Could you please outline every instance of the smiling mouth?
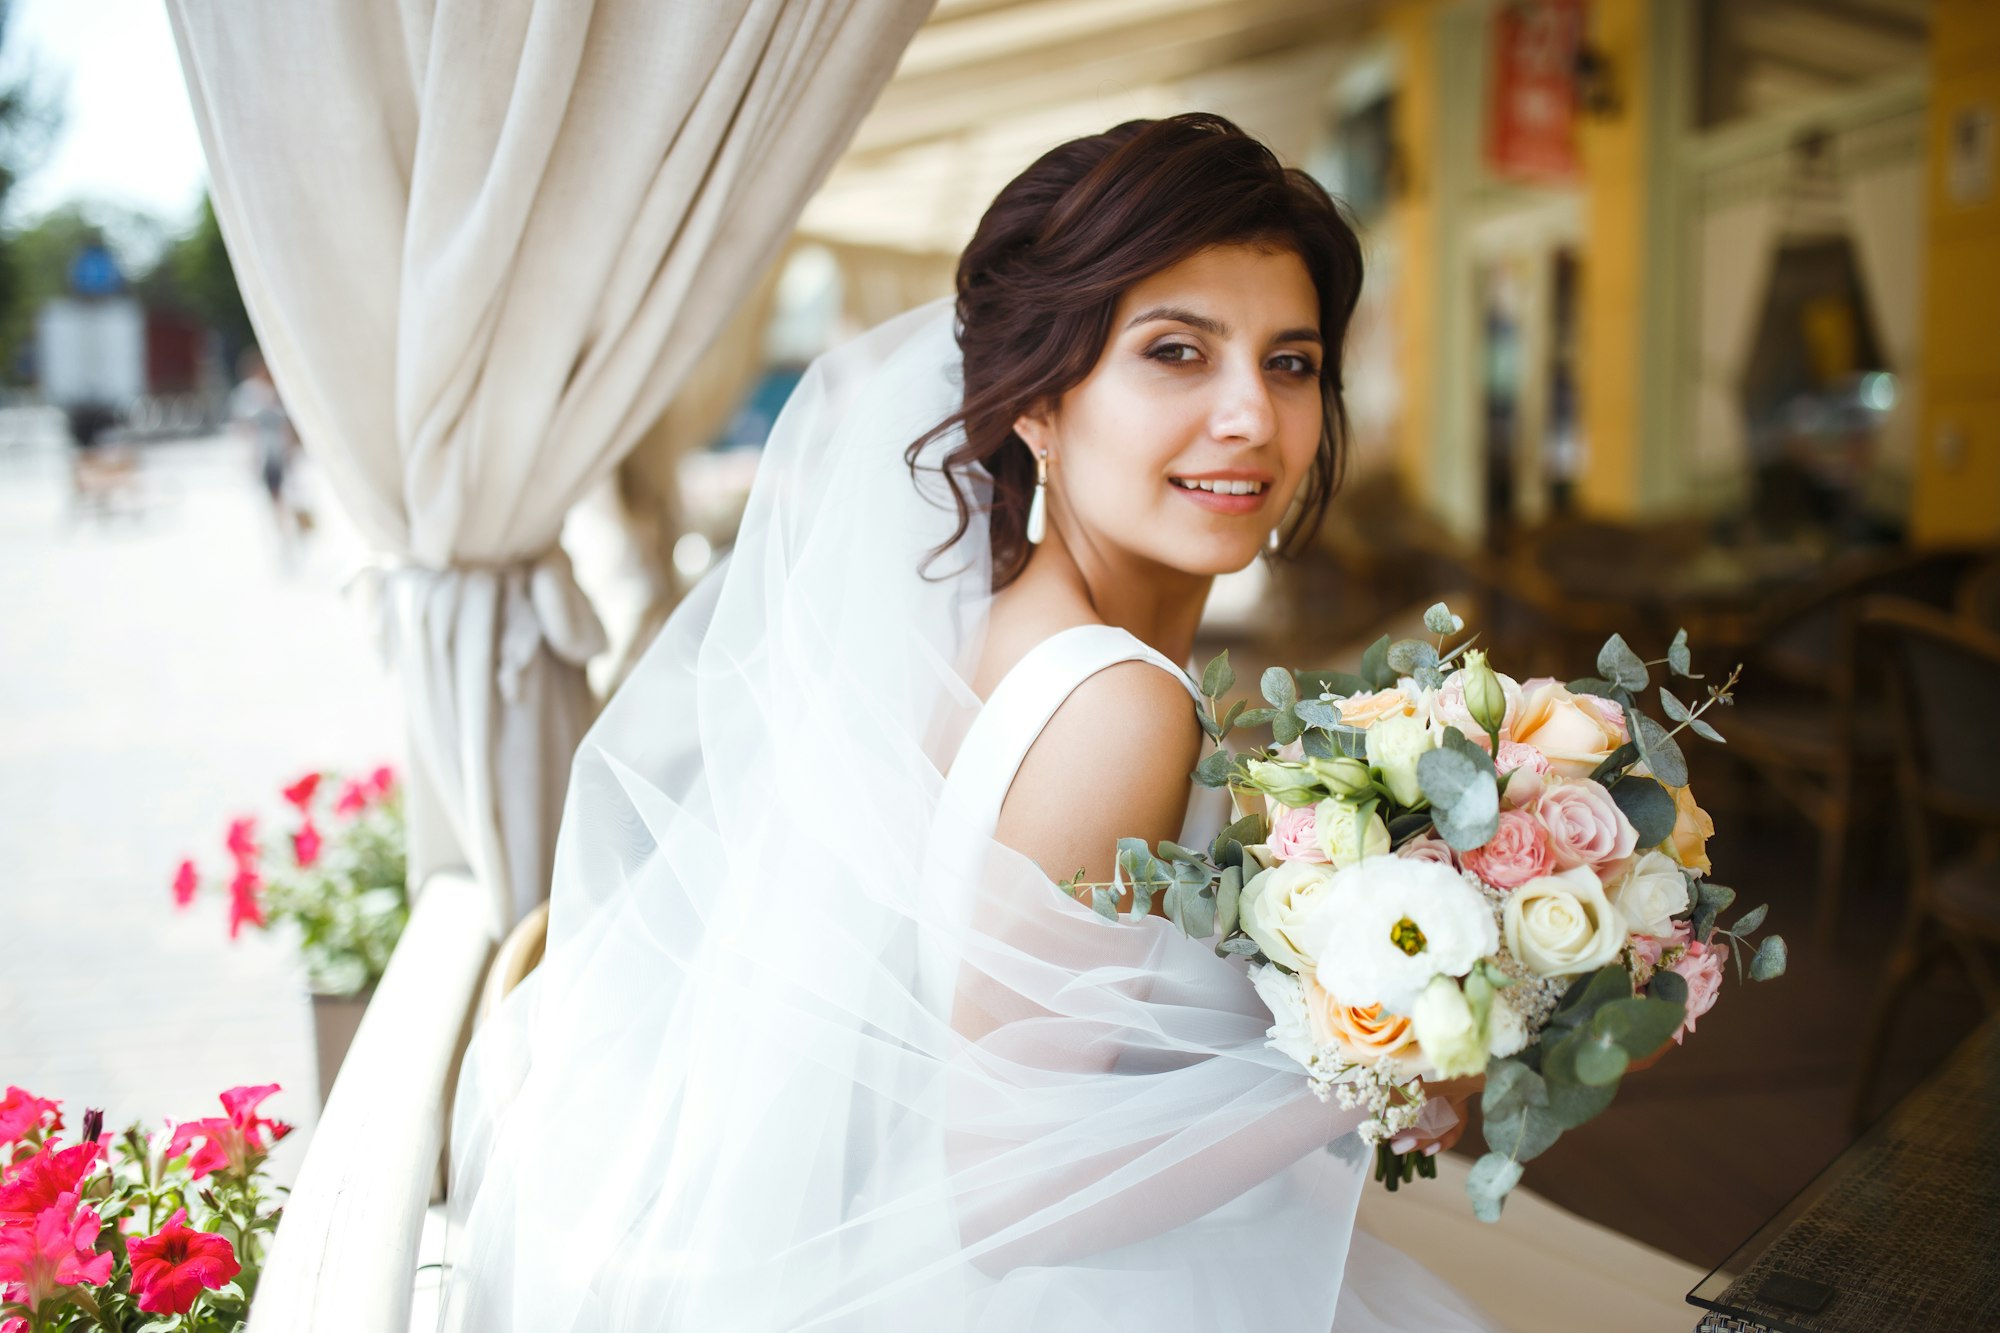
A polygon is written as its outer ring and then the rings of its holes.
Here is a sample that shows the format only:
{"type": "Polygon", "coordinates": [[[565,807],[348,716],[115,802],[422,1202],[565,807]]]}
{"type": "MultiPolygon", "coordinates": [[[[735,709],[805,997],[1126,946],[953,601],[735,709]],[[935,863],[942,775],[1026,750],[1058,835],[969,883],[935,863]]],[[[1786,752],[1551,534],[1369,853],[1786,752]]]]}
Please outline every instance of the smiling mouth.
{"type": "Polygon", "coordinates": [[[1268,487],[1268,483],[1244,480],[1192,480],[1175,477],[1170,479],[1172,484],[1183,490],[1200,491],[1224,495],[1261,495],[1268,487]]]}

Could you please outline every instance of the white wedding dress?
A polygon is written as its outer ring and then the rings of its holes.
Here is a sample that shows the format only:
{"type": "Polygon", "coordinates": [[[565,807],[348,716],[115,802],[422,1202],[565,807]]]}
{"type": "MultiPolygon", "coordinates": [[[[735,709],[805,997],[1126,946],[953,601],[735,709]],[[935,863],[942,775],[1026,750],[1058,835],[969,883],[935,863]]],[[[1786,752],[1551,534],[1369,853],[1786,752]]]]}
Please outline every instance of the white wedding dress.
{"type": "MultiPolygon", "coordinates": [[[[979,523],[930,571],[924,558],[954,534],[931,473],[913,478],[902,449],[955,410],[963,394],[949,300],[902,315],[815,360],[774,426],[734,549],[678,608],[579,746],[559,835],[545,959],[471,1041],[454,1098],[441,1327],[469,1333],[974,1333],[1230,1333],[1416,1333],[1496,1327],[1421,1265],[1354,1226],[1371,1182],[1354,1112],[1313,1098],[1299,1069],[1266,1043],[1270,1017],[1235,960],[1157,916],[1106,922],[992,835],[1007,788],[1043,724],[1082,679],[1134,658],[1187,675],[1122,629],[1078,626],[1036,645],[982,701],[968,684],[991,606],[989,555],[979,523]]],[[[1593,1272],[1559,1229],[1537,1223],[1500,1248],[1538,1301],[1556,1272],[1605,1313],[1624,1271],[1593,1272]]],[[[1219,795],[1190,787],[1188,843],[1203,844],[1220,823],[1219,795]]],[[[1441,1179],[1417,1194],[1474,1229],[1464,1195],[1441,1179]]]]}

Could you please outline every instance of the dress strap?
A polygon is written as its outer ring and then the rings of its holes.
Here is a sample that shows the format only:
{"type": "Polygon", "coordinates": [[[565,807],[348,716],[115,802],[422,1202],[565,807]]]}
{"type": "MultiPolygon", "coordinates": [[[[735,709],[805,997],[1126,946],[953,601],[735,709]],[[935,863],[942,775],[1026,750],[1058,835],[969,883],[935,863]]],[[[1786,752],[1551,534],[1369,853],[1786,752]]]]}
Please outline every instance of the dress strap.
{"type": "Polygon", "coordinates": [[[1109,666],[1132,660],[1148,661],[1175,676],[1198,704],[1201,699],[1199,688],[1184,669],[1122,627],[1092,624],[1076,626],[1054,633],[1030,649],[1001,679],[969,730],[952,765],[952,777],[968,807],[989,811],[994,821],[1022,760],[1047,723],[1081,682],[1109,666]]]}

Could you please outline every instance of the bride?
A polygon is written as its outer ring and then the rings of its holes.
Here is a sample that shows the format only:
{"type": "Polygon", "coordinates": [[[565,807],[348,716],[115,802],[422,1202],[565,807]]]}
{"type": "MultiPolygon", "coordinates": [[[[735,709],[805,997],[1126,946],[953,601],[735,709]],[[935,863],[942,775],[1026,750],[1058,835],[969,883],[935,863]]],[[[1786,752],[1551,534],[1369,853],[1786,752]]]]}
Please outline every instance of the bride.
{"type": "MultiPolygon", "coordinates": [[[[1235,960],[1156,915],[1105,920],[1060,883],[1111,880],[1118,837],[1206,842],[1224,815],[1188,777],[1204,748],[1185,667],[1212,578],[1312,535],[1341,471],[1341,348],[1363,275],[1356,236],[1324,190],[1219,116],[1132,122],[1052,149],[999,194],[960,261],[956,296],[906,313],[816,360],[775,427],[733,555],[678,610],[580,747],[560,833],[546,960],[472,1043],[455,1107],[445,1323],[464,1330],[1268,1330],[1480,1329],[1492,1326],[1435,1276],[1353,1226],[1369,1160],[1352,1131],[1364,1114],[1323,1103],[1265,1038],[1270,1019],[1235,960]]],[[[1458,1131],[1446,1113],[1406,1147],[1447,1147],[1458,1131]]],[[[1440,1110],[1477,1091],[1466,1081],[1433,1087],[1440,1110]]]]}

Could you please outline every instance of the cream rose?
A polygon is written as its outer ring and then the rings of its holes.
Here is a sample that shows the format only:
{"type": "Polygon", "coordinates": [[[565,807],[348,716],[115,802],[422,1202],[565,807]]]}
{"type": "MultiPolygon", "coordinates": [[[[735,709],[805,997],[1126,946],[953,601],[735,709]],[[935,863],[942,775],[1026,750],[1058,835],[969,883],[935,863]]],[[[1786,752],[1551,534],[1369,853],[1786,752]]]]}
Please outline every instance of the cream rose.
{"type": "Polygon", "coordinates": [[[1405,807],[1417,805],[1423,796],[1417,777],[1417,764],[1422,755],[1437,747],[1436,734],[1414,716],[1396,715],[1382,719],[1366,732],[1366,752],[1369,764],[1377,770],[1396,801],[1405,807]]]}
{"type": "Polygon", "coordinates": [[[1287,861],[1253,876],[1243,888],[1239,902],[1239,918],[1243,929],[1258,944],[1267,958],[1295,973],[1311,972],[1318,961],[1304,941],[1310,938],[1304,932],[1314,908],[1324,902],[1333,878],[1333,867],[1309,861],[1287,861]]]}
{"type": "Polygon", "coordinates": [[[1364,820],[1359,817],[1359,807],[1335,800],[1327,800],[1319,803],[1315,811],[1315,832],[1327,861],[1336,867],[1349,867],[1369,858],[1388,854],[1391,849],[1390,834],[1379,814],[1372,813],[1364,820]]]}
{"type": "Polygon", "coordinates": [[[1502,934],[1509,952],[1526,967],[1543,977],[1570,976],[1599,968],[1617,958],[1630,932],[1593,871],[1581,865],[1557,875],[1535,878],[1514,891],[1503,907],[1502,934]]]}
{"type": "Polygon", "coordinates": [[[1626,873],[1607,888],[1606,893],[1632,932],[1642,936],[1665,937],[1673,931],[1673,915],[1689,910],[1690,898],[1684,872],[1672,858],[1658,851],[1648,851],[1634,860],[1626,873]]]}
{"type": "Polygon", "coordinates": [[[1547,757],[1552,772],[1562,776],[1586,777],[1627,739],[1622,722],[1614,726],[1595,699],[1577,696],[1560,683],[1549,681],[1528,692],[1525,688],[1510,738],[1533,747],[1547,757]]]}

